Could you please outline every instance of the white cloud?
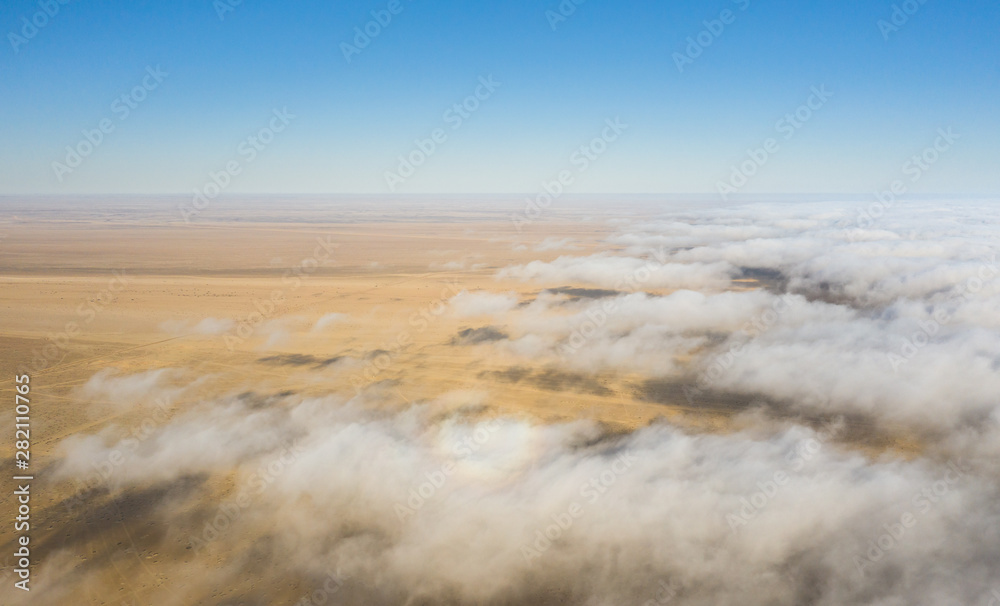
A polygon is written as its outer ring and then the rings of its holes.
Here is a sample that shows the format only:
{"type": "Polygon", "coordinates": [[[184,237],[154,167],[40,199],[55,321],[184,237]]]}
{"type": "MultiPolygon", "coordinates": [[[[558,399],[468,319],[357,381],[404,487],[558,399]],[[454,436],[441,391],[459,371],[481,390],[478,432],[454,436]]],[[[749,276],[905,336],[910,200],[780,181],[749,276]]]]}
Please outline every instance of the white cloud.
{"type": "Polygon", "coordinates": [[[579,250],[580,247],[575,245],[573,240],[570,238],[561,238],[549,237],[534,246],[534,250],[537,252],[541,252],[561,250],[579,250]]]}
{"type": "Polygon", "coordinates": [[[345,322],[349,320],[350,316],[347,314],[333,312],[326,314],[316,321],[311,330],[311,332],[321,332],[326,329],[337,324],[345,322]]]}
{"type": "Polygon", "coordinates": [[[230,331],[235,325],[235,321],[228,318],[221,318],[207,317],[193,324],[187,320],[172,320],[161,323],[160,329],[168,333],[178,335],[196,335],[215,336],[224,334],[230,331]]]}
{"type": "Polygon", "coordinates": [[[719,289],[729,285],[730,265],[721,262],[709,264],[695,263],[662,263],[635,257],[624,257],[605,254],[597,254],[584,257],[562,256],[551,262],[533,261],[527,264],[504,268],[497,275],[498,279],[513,279],[523,281],[532,281],[548,285],[585,284],[620,290],[651,288],[679,289],[684,288],[719,289]]]}
{"type": "Polygon", "coordinates": [[[450,299],[449,303],[454,314],[460,317],[472,317],[486,315],[495,315],[502,314],[511,310],[517,306],[519,301],[515,294],[502,294],[486,292],[473,292],[463,291],[450,299]]]}
{"type": "MultiPolygon", "coordinates": [[[[567,604],[644,603],[666,582],[689,604],[798,604],[806,594],[814,604],[877,603],[936,604],[947,598],[971,604],[1000,572],[1000,542],[993,539],[1000,520],[996,459],[873,461],[841,451],[828,436],[799,427],[757,427],[753,433],[691,436],[665,425],[655,425],[625,436],[605,436],[592,424],[541,425],[513,420],[462,421],[460,412],[483,404],[483,394],[465,392],[389,415],[335,399],[273,398],[250,404],[246,398],[207,403],[156,428],[140,449],[132,449],[115,471],[114,482],[125,489],[202,474],[235,474],[229,507],[241,493],[250,501],[222,530],[204,534],[216,511],[212,510],[192,524],[183,498],[163,502],[154,516],[166,526],[182,524],[214,540],[208,552],[191,551],[185,585],[171,587],[171,599],[182,599],[208,567],[198,563],[219,553],[240,553],[268,537],[267,565],[282,575],[322,575],[333,569],[348,580],[341,598],[349,603],[398,603],[409,596],[436,603],[540,603],[558,590],[567,604]]],[[[87,472],[126,444],[80,436],[64,442],[65,457],[55,476],[68,479],[87,472]]],[[[212,572],[214,583],[240,571],[212,572]]]]}

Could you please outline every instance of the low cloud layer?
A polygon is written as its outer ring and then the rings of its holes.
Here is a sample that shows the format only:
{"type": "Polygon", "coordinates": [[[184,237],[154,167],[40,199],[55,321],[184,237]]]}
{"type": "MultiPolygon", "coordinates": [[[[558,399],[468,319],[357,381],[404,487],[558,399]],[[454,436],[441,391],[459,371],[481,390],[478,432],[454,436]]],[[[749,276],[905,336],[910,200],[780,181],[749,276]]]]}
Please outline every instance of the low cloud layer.
{"type": "Polygon", "coordinates": [[[608,242],[622,251],[510,267],[500,272],[500,277],[529,279],[554,286],[570,280],[621,287],[644,265],[651,269],[643,286],[676,287],[673,293],[658,295],[638,292],[592,301],[540,297],[507,317],[511,339],[497,346],[516,356],[580,371],[637,371],[687,385],[692,390],[713,390],[758,397],[799,408],[812,401],[812,413],[859,415],[917,432],[939,432],[979,423],[995,411],[1000,387],[1000,262],[995,255],[1000,241],[1000,212],[991,206],[962,203],[911,203],[908,207],[882,211],[882,220],[870,218],[868,205],[795,204],[751,205],[684,213],[625,227],[608,242]],[[671,276],[701,269],[694,282],[713,283],[726,267],[740,291],[689,290],[671,276]]]}
{"type": "MultiPolygon", "coordinates": [[[[318,589],[335,578],[336,604],[800,605],[983,605],[1000,595],[1000,372],[1000,209],[980,203],[922,201],[879,210],[869,203],[771,204],[638,211],[594,254],[511,265],[495,277],[531,284],[526,292],[462,292],[447,301],[447,315],[460,321],[440,341],[412,353],[421,370],[435,363],[421,351],[451,351],[454,367],[484,387],[413,401],[402,399],[383,378],[350,390],[324,369],[339,359],[311,354],[259,354],[255,363],[313,372],[327,395],[307,396],[230,378],[210,396],[160,419],[136,438],[115,427],[63,439],[49,477],[71,487],[102,468],[112,468],[104,497],[114,506],[144,498],[143,514],[162,531],[141,548],[164,555],[163,575],[189,580],[154,596],[154,604],[211,602],[217,588],[241,582],[251,553],[262,584],[287,586],[291,578],[318,589]],[[514,386],[528,386],[550,396],[553,411],[586,398],[615,398],[616,405],[676,406],[725,412],[728,423],[719,433],[688,432],[661,420],[629,433],[594,422],[551,424],[499,413],[514,386]],[[890,445],[871,449],[862,437],[879,436],[890,445]],[[631,385],[630,400],[611,385],[631,385]],[[884,436],[903,436],[904,449],[884,436]]],[[[77,391],[81,399],[122,409],[188,388],[194,377],[172,369],[133,374],[99,372],[77,391]]],[[[61,596],[98,573],[70,564],[71,546],[38,573],[57,582],[48,591],[61,596]]],[[[401,363],[391,376],[407,378],[401,363]]]]}
{"type": "Polygon", "coordinates": [[[570,283],[587,284],[611,289],[665,288],[720,289],[728,285],[733,268],[726,262],[706,263],[661,263],[653,259],[627,256],[609,255],[604,253],[584,257],[562,256],[551,262],[533,261],[527,264],[505,268],[497,274],[497,278],[560,284],[570,283]]]}
{"type": "MultiPolygon", "coordinates": [[[[511,419],[467,418],[486,401],[487,394],[459,392],[391,414],[370,409],[371,402],[283,397],[262,399],[235,398],[206,404],[156,429],[114,472],[116,488],[124,493],[151,485],[177,485],[184,478],[237,472],[230,498],[206,513],[193,515],[199,492],[167,493],[154,510],[156,521],[173,529],[165,541],[193,545],[185,565],[192,590],[199,587],[198,562],[241,551],[269,536],[263,556],[275,573],[318,579],[335,572],[345,603],[552,604],[645,604],[667,589],[680,604],[977,603],[1000,572],[1000,510],[996,459],[977,458],[975,451],[912,461],[871,461],[836,444],[837,426],[817,432],[800,426],[756,423],[754,430],[725,436],[689,435],[661,423],[625,436],[608,435],[589,423],[547,426],[511,419]]],[[[127,446],[96,437],[68,441],[59,477],[70,478],[127,446]]],[[[209,575],[212,583],[226,582],[224,569],[209,575]]],[[[1000,435],[994,418],[982,437],[1000,435]]]]}

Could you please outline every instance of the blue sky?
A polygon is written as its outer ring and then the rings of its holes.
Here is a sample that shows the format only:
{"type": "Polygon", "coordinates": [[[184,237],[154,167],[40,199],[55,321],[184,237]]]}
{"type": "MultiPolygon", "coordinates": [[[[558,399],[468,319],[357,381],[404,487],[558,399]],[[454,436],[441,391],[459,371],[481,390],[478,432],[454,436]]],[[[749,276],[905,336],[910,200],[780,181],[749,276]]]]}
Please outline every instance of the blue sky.
{"type": "Polygon", "coordinates": [[[5,40],[0,56],[0,193],[190,193],[217,178],[226,193],[533,193],[568,170],[574,193],[713,193],[747,167],[739,193],[869,193],[902,178],[915,193],[999,193],[1000,7],[992,0],[910,0],[911,4],[877,0],[759,0],[564,2],[565,20],[554,20],[560,1],[459,2],[452,0],[244,2],[233,6],[209,0],[165,2],[5,0],[0,24],[5,40]],[[777,122],[810,101],[814,86],[833,94],[787,137],[777,122]],[[959,137],[929,156],[917,182],[904,175],[906,163],[935,145],[939,129],[950,129],[959,137]],[[599,142],[585,168],[572,157],[606,131],[606,119],[628,125],[613,141],[599,142]],[[387,172],[400,174],[399,155],[425,158],[413,174],[390,185],[387,172]],[[101,127],[109,129],[75,167],[66,146],[88,152],[85,133],[101,127]],[[365,26],[377,34],[347,60],[344,49],[365,26]],[[746,151],[763,148],[774,138],[778,148],[755,166],[746,151]],[[438,129],[441,141],[429,155],[415,150],[438,129]],[[374,28],[372,12],[396,9],[387,25],[374,28]],[[276,125],[281,132],[265,132],[250,157],[248,138],[276,125]],[[453,105],[473,107],[457,128],[453,105]],[[888,30],[895,6],[912,11],[888,30]],[[687,42],[700,36],[711,44],[699,50],[687,42]],[[707,34],[705,21],[729,20],[707,34]],[[479,83],[491,76],[498,85],[488,92],[479,83]],[[677,57],[690,51],[680,70],[677,57]],[[287,108],[286,121],[272,119],[287,108]],[[218,173],[236,167],[228,179],[218,173]]]}

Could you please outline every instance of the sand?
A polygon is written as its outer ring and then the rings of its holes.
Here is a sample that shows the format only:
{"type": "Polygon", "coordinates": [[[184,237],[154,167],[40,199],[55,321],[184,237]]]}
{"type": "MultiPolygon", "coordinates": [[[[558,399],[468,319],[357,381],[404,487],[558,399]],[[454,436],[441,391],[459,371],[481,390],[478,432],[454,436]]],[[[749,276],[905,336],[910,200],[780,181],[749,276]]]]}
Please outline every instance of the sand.
{"type": "MultiPolygon", "coordinates": [[[[669,386],[651,393],[647,377],[624,373],[593,376],[535,368],[494,355],[461,337],[489,327],[486,320],[457,318],[439,311],[459,291],[513,293],[524,302],[539,296],[540,285],[496,278],[497,271],[512,264],[554,259],[567,251],[535,251],[546,239],[572,239],[577,255],[614,249],[602,243],[616,228],[609,222],[556,214],[519,232],[508,214],[492,210],[443,213],[428,209],[379,216],[370,212],[308,214],[277,221],[272,211],[235,216],[229,211],[188,225],[166,211],[135,214],[116,209],[92,218],[81,212],[16,214],[0,226],[0,383],[9,394],[15,373],[30,373],[32,392],[32,471],[38,475],[33,504],[33,561],[54,570],[99,573],[84,584],[67,584],[68,599],[77,604],[164,603],[183,580],[169,576],[170,563],[192,561],[185,543],[193,528],[165,528],[149,515],[162,495],[156,487],[120,495],[105,487],[88,491],[44,479],[66,437],[112,431],[124,435],[164,423],[200,399],[241,392],[251,383],[256,394],[326,395],[374,388],[400,407],[458,390],[486,390],[495,395],[481,416],[517,416],[540,424],[593,418],[614,431],[628,431],[662,419],[694,431],[728,431],[746,402],[723,400],[693,404],[669,386]],[[130,374],[166,368],[211,380],[159,408],[81,401],[80,389],[100,371],[130,374]]],[[[263,574],[236,585],[204,591],[206,604],[295,600],[308,588],[301,579],[269,579],[263,574]]],[[[174,490],[202,490],[208,499],[224,499],[233,489],[233,477],[194,478],[174,490]]],[[[855,447],[872,451],[915,448],[901,436],[869,435],[860,427],[855,447]]],[[[5,523],[0,540],[9,567],[14,535],[5,523]]],[[[10,490],[2,493],[0,511],[16,507],[10,490]]],[[[12,459],[12,440],[0,441],[0,457],[12,459]]],[[[735,288],[758,288],[763,285],[747,279],[735,288]]]]}

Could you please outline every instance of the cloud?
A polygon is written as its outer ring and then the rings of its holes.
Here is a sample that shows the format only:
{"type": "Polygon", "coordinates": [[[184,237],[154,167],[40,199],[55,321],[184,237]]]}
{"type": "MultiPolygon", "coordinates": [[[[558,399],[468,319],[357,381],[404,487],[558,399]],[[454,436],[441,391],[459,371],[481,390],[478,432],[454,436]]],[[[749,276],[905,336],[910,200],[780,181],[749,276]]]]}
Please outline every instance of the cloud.
{"type": "Polygon", "coordinates": [[[160,329],[168,333],[178,335],[200,335],[213,336],[225,334],[232,330],[235,325],[235,321],[227,318],[221,318],[207,317],[192,325],[190,321],[165,321],[160,325],[160,329]]]}
{"type": "MultiPolygon", "coordinates": [[[[141,520],[166,530],[137,534],[137,552],[167,553],[164,574],[186,582],[152,589],[151,603],[197,603],[246,577],[251,556],[260,586],[319,586],[333,571],[338,579],[338,604],[647,604],[667,589],[677,604],[980,604],[1000,577],[1000,275],[995,253],[1000,237],[1000,209],[989,203],[920,200],[871,216],[864,202],[652,207],[619,222],[604,252],[506,267],[496,278],[537,283],[538,294],[523,302],[515,293],[463,292],[448,301],[452,316],[489,319],[414,348],[419,369],[434,367],[433,348],[449,343],[478,345],[452,367],[495,391],[457,391],[411,402],[396,392],[401,366],[383,384],[357,392],[322,370],[328,358],[284,352],[260,357],[258,363],[292,367],[316,377],[301,394],[252,377],[218,381],[225,394],[192,401],[130,443],[115,427],[62,440],[52,463],[51,481],[72,483],[115,460],[107,498],[143,504],[141,520]],[[661,419],[632,432],[584,421],[561,424],[499,413],[528,388],[540,390],[539,417],[566,417],[583,406],[677,406],[709,414],[714,432],[685,431],[661,419]]],[[[135,405],[184,388],[186,376],[166,369],[129,375],[103,370],[75,392],[86,401],[135,405]]],[[[101,572],[82,567],[55,583],[96,583],[101,572]]],[[[371,361],[392,353],[381,348],[366,354],[371,361]]],[[[49,561],[66,563],[53,543],[49,561]]]]}
{"type": "Polygon", "coordinates": [[[474,271],[484,268],[487,265],[483,263],[469,263],[469,259],[480,257],[482,255],[469,255],[459,261],[439,262],[430,263],[429,268],[436,271],[455,271],[468,269],[474,271]]]}
{"type": "Polygon", "coordinates": [[[573,240],[570,238],[561,238],[549,237],[534,246],[533,250],[537,252],[541,252],[561,250],[579,250],[580,247],[575,245],[573,240]]]}
{"type": "Polygon", "coordinates": [[[229,319],[205,318],[198,323],[193,329],[194,333],[206,335],[218,335],[223,334],[231,330],[234,325],[233,320],[229,319]]]}
{"type": "Polygon", "coordinates": [[[264,341],[256,346],[254,350],[261,351],[269,351],[281,346],[288,344],[291,340],[293,334],[301,324],[300,318],[294,317],[283,317],[265,321],[257,327],[254,336],[265,337],[264,341]]]}
{"type": "MultiPolygon", "coordinates": [[[[621,276],[636,277],[639,268],[686,267],[703,287],[660,296],[638,292],[591,300],[561,301],[545,296],[505,317],[512,338],[502,346],[516,365],[532,360],[578,372],[642,372],[650,378],[748,400],[760,399],[803,414],[858,415],[884,428],[900,428],[927,438],[981,421],[994,411],[1000,365],[1000,266],[995,253],[1000,213],[991,205],[915,201],[875,224],[857,227],[854,204],[758,204],[661,212],[664,218],[626,224],[609,242],[633,256],[562,257],[551,263],[538,261],[504,269],[498,277],[551,283],[584,282],[627,290],[621,276]],[[704,286],[719,277],[713,266],[740,280],[741,291],[718,293],[704,286]]],[[[641,285],[647,289],[666,281],[657,270],[641,285]]],[[[690,397],[672,403],[690,405],[690,397]]]]}
{"type": "Polygon", "coordinates": [[[509,311],[518,305],[520,299],[514,294],[502,294],[486,292],[473,292],[463,291],[450,299],[449,304],[454,314],[459,317],[471,317],[502,314],[509,311]]]}
{"type": "Polygon", "coordinates": [[[723,288],[729,284],[732,267],[722,262],[710,264],[661,263],[634,257],[622,257],[603,253],[584,257],[563,256],[551,262],[533,261],[527,264],[507,267],[496,274],[499,280],[511,279],[549,284],[589,284],[616,290],[650,288],[668,288],[672,289],[689,288],[718,289],[723,288]]]}
{"type": "Polygon", "coordinates": [[[681,290],[664,296],[649,295],[642,292],[590,299],[582,298],[567,302],[558,293],[543,293],[531,304],[507,316],[513,340],[506,347],[514,354],[556,363],[577,371],[641,371],[660,374],[681,372],[680,358],[689,357],[719,341],[722,334],[739,332],[748,327],[755,317],[765,312],[777,297],[761,291],[753,291],[707,294],[686,290],[681,290]]]}
{"type": "Polygon", "coordinates": [[[164,368],[133,374],[124,374],[114,369],[105,369],[95,374],[74,393],[97,410],[109,409],[119,411],[123,411],[154,404],[156,400],[172,401],[194,384],[184,384],[181,370],[164,368]]]}
{"type": "MultiPolygon", "coordinates": [[[[241,570],[210,567],[201,563],[267,543],[258,556],[269,574],[320,580],[333,570],[341,580],[342,603],[391,604],[411,599],[454,604],[514,603],[567,604],[646,603],[666,584],[687,604],[908,603],[974,602],[1000,571],[999,514],[996,459],[873,461],[838,448],[835,435],[799,427],[757,426],[753,431],[724,435],[690,435],[662,423],[625,435],[608,434],[593,424],[542,425],[511,419],[468,418],[485,403],[481,394],[463,392],[387,415],[358,401],[293,396],[208,402],[160,427],[115,470],[116,487],[127,493],[152,481],[162,484],[199,474],[235,474],[231,497],[218,506],[234,508],[230,520],[213,510],[193,516],[189,495],[159,500],[154,516],[171,529],[163,545],[190,544],[185,585],[174,585],[161,598],[192,600],[192,591],[209,583],[235,582],[241,570]]],[[[78,437],[64,443],[65,456],[57,477],[71,479],[125,444],[78,437]]]]}
{"type": "Polygon", "coordinates": [[[315,322],[310,332],[321,332],[327,328],[334,325],[348,321],[351,317],[347,314],[339,313],[327,313],[315,322]]]}

